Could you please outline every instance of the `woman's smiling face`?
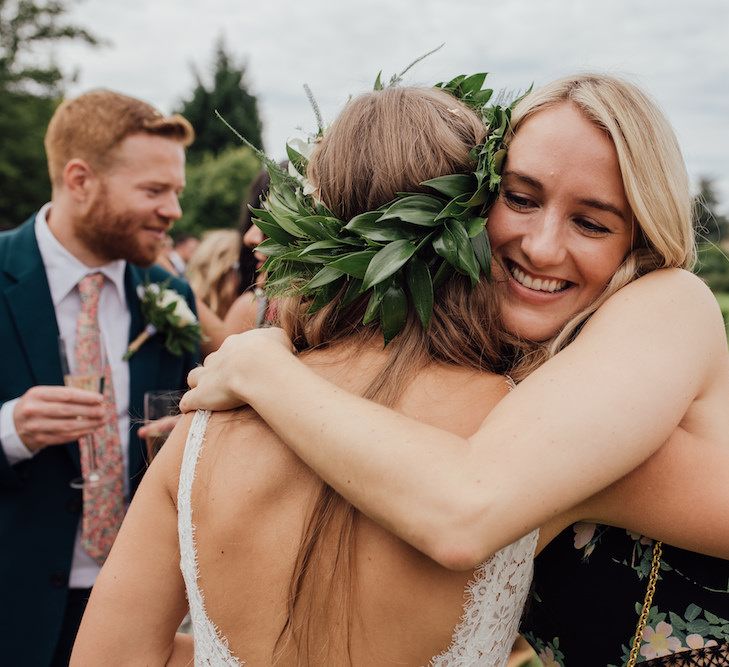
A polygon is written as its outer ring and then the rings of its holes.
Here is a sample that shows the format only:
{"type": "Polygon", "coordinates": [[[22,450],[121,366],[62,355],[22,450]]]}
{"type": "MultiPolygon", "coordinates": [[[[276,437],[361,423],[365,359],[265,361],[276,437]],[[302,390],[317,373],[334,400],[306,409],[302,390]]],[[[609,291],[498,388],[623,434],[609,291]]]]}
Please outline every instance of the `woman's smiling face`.
{"type": "Polygon", "coordinates": [[[527,340],[542,341],[554,336],[571,317],[582,310],[598,297],[629,251],[633,237],[632,215],[624,190],[616,150],[609,136],[594,124],[572,103],[564,102],[538,112],[523,122],[510,144],[502,178],[501,192],[488,217],[488,231],[494,259],[494,276],[503,300],[502,315],[506,329],[527,340]]]}

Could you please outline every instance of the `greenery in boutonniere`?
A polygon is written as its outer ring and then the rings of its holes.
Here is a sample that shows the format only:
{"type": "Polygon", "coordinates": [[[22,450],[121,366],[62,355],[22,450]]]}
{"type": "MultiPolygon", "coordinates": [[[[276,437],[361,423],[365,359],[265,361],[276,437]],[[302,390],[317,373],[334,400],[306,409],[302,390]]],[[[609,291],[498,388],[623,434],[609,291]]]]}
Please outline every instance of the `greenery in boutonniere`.
{"type": "MultiPolygon", "coordinates": [[[[422,183],[431,191],[427,194],[400,193],[393,201],[376,210],[364,213],[348,221],[339,219],[312,195],[306,181],[307,156],[291,144],[287,146],[291,174],[259,152],[271,178],[269,194],[261,209],[252,209],[254,222],[268,238],[257,249],[269,257],[262,270],[268,271],[267,290],[275,296],[298,290],[312,297],[311,311],[317,311],[346,286],[345,304],[362,293],[370,294],[363,323],[379,321],[386,345],[403,329],[409,307],[416,312],[423,327],[428,328],[432,313],[434,291],[455,272],[466,275],[474,286],[482,273],[489,277],[491,256],[484,214],[497,196],[505,153],[504,140],[515,101],[508,105],[488,104],[494,91],[484,87],[486,73],[469,75],[463,75],[436,85],[480,113],[486,129],[485,141],[471,149],[475,167],[472,173],[446,175],[422,183]]],[[[403,73],[391,78],[389,85],[398,85],[403,73]]],[[[378,74],[375,90],[384,87],[378,74]]],[[[325,131],[321,126],[313,144],[325,131]]]]}
{"type": "Polygon", "coordinates": [[[177,356],[181,356],[184,351],[193,352],[201,340],[201,329],[197,318],[182,295],[176,291],[167,287],[168,281],[161,284],[147,282],[137,288],[142,315],[147,324],[144,329],[129,346],[123,358],[127,360],[151,337],[158,333],[165,337],[165,346],[168,351],[177,356]]]}

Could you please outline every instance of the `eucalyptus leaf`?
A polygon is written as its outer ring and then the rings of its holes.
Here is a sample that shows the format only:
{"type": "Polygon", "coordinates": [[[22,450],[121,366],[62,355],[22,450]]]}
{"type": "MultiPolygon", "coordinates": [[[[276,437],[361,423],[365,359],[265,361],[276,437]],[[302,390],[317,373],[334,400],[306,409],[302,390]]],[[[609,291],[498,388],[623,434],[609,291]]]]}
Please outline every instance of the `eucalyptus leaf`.
{"type": "Polygon", "coordinates": [[[370,262],[364,277],[364,289],[368,289],[386,279],[392,275],[398,270],[412,257],[416,250],[416,246],[412,242],[405,240],[398,240],[390,243],[380,250],[376,254],[370,262]]]}

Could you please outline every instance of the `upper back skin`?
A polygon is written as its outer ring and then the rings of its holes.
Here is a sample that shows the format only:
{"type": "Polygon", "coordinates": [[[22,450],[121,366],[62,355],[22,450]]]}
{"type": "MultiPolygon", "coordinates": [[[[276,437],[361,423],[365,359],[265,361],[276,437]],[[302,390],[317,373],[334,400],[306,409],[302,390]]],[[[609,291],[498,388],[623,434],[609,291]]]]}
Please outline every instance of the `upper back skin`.
{"type": "MultiPolygon", "coordinates": [[[[201,586],[209,616],[228,640],[233,654],[252,665],[271,664],[275,644],[284,622],[291,575],[305,524],[322,483],[252,411],[213,414],[206,435],[207,444],[198,463],[192,499],[201,586]]],[[[473,573],[448,571],[360,514],[357,520],[354,575],[356,590],[352,603],[351,657],[353,665],[421,665],[448,648],[463,611],[464,589],[473,573]]],[[[397,407],[402,413],[466,437],[476,431],[487,413],[508,390],[504,377],[451,367],[432,366],[417,375],[397,407]]],[[[326,351],[309,353],[305,360],[318,372],[347,390],[361,393],[381,362],[382,351],[372,350],[351,358],[326,351]]],[[[333,629],[317,628],[312,656],[325,646],[333,629]]],[[[346,664],[345,656],[334,653],[313,661],[317,664],[346,664]]],[[[289,649],[276,665],[304,664],[289,649]]]]}

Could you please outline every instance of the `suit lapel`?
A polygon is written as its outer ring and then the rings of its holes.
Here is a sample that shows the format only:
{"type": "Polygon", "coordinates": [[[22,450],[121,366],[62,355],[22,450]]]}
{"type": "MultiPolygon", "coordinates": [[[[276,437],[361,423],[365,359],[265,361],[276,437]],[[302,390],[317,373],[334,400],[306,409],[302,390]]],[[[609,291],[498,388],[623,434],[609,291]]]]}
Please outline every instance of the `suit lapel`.
{"type": "MultiPolygon", "coordinates": [[[[153,337],[140,347],[129,360],[130,392],[129,408],[132,426],[130,435],[129,456],[129,476],[134,477],[144,465],[144,452],[136,435],[137,427],[143,416],[144,392],[156,388],[161,352],[158,337],[153,337]]],[[[139,267],[127,264],[125,275],[125,290],[127,302],[131,317],[129,336],[130,343],[144,330],[145,324],[141,311],[137,287],[144,284],[144,273],[139,267]]]]}

